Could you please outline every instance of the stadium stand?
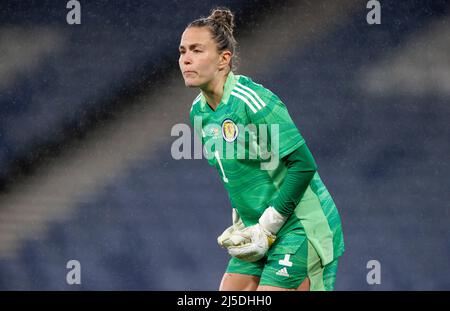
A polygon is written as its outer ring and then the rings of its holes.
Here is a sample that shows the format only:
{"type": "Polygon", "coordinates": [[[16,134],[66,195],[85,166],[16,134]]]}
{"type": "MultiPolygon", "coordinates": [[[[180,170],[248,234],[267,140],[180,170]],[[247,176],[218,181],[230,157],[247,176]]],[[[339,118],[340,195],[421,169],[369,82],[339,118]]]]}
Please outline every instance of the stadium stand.
{"type": "MultiPolygon", "coordinates": [[[[249,65],[247,55],[256,47],[255,38],[260,38],[252,28],[265,27],[258,19],[246,26],[247,41],[242,41],[242,66],[238,73],[247,74],[279,95],[286,105],[316,158],[321,176],[328,187],[342,216],[347,251],[341,261],[336,286],[338,290],[421,290],[450,289],[448,259],[449,222],[448,193],[450,118],[449,93],[448,35],[449,7],[446,1],[383,1],[382,25],[367,26],[365,6],[354,6],[344,15],[330,9],[337,22],[327,27],[319,23],[324,5],[305,3],[307,12],[314,12],[312,21],[286,10],[273,10],[266,21],[273,21],[282,15],[286,27],[300,16],[319,33],[318,37],[295,36],[283,54],[265,56],[263,64],[249,65]],[[382,264],[382,283],[377,286],[366,284],[367,262],[374,259],[382,264]],[[416,65],[431,51],[432,70],[416,65]],[[411,71],[418,83],[409,87],[411,71]]],[[[171,138],[168,133],[151,148],[130,156],[128,166],[104,182],[88,195],[74,199],[72,211],[65,217],[48,219],[41,235],[21,237],[12,255],[4,256],[0,250],[0,289],[34,290],[38,289],[79,290],[216,290],[228,258],[217,245],[215,238],[231,220],[227,195],[215,171],[203,160],[173,160],[170,156],[171,138]],[[66,284],[66,262],[71,259],[80,260],[82,267],[82,284],[76,287],[66,284]]],[[[79,32],[58,21],[64,14],[44,0],[45,5],[29,10],[19,3],[0,11],[5,25],[43,25],[35,33],[46,33],[53,49],[36,49],[42,61],[29,72],[18,70],[13,82],[5,82],[0,73],[1,175],[8,179],[13,162],[30,156],[34,151],[58,146],[84,129],[93,130],[88,124],[102,124],[104,115],[119,114],[117,106],[133,103],[124,94],[152,87],[148,82],[173,78],[160,76],[161,70],[176,70],[176,63],[171,67],[165,62],[176,56],[168,47],[177,46],[180,31],[189,20],[210,10],[210,3],[184,7],[176,0],[172,6],[129,6],[125,2],[90,4],[85,19],[100,29],[92,33],[85,24],[79,32]],[[30,12],[27,19],[11,13],[21,10],[30,12]],[[174,7],[181,8],[178,18],[173,20],[174,7]],[[162,30],[168,36],[157,36],[162,30]]],[[[252,5],[269,6],[268,2],[246,1],[241,7],[238,1],[228,1],[229,5],[247,12],[252,5]]],[[[266,33],[268,37],[262,44],[268,45],[276,31],[297,32],[296,28],[282,27],[266,33]]],[[[0,241],[6,234],[7,223],[0,218],[0,241]]],[[[21,39],[31,47],[36,43],[24,33],[21,39]]],[[[194,95],[178,105],[187,108],[194,95]]]]}

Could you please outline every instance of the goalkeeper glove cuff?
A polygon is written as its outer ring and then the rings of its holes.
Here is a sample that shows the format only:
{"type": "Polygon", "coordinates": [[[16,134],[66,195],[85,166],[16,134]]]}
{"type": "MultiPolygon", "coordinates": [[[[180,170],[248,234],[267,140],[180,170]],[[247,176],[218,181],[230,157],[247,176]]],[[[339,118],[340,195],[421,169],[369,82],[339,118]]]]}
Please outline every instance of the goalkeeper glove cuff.
{"type": "Polygon", "coordinates": [[[273,235],[276,235],[281,228],[284,224],[286,222],[287,218],[279,213],[273,206],[269,206],[264,212],[259,219],[259,223],[261,227],[269,232],[273,235]]]}

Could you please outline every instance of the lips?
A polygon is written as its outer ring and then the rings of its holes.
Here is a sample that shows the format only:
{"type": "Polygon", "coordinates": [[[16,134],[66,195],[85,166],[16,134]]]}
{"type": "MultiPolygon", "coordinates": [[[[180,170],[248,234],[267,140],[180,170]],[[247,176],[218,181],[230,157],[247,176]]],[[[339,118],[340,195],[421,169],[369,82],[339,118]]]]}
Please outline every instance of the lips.
{"type": "Polygon", "coordinates": [[[185,76],[187,74],[194,74],[197,72],[193,71],[184,71],[185,76]]]}

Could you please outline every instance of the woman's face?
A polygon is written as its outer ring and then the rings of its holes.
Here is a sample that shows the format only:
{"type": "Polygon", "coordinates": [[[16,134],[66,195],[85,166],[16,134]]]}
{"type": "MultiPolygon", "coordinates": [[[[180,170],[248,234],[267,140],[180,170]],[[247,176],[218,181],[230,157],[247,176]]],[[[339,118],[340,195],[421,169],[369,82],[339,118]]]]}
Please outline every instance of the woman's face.
{"type": "Polygon", "coordinates": [[[190,27],[185,30],[182,35],[179,50],[180,51],[179,64],[186,86],[191,87],[201,87],[206,85],[215,78],[217,74],[223,67],[223,60],[220,53],[218,53],[216,44],[211,37],[211,34],[207,27],[190,27]]]}

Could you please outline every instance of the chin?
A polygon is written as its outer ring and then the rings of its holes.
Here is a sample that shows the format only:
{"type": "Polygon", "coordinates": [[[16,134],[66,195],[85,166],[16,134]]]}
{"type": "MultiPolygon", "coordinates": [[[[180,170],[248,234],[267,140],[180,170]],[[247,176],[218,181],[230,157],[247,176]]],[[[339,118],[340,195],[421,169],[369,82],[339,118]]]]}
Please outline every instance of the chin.
{"type": "Polygon", "coordinates": [[[197,87],[201,84],[195,82],[195,81],[189,79],[185,79],[185,86],[188,87],[197,87]]]}

